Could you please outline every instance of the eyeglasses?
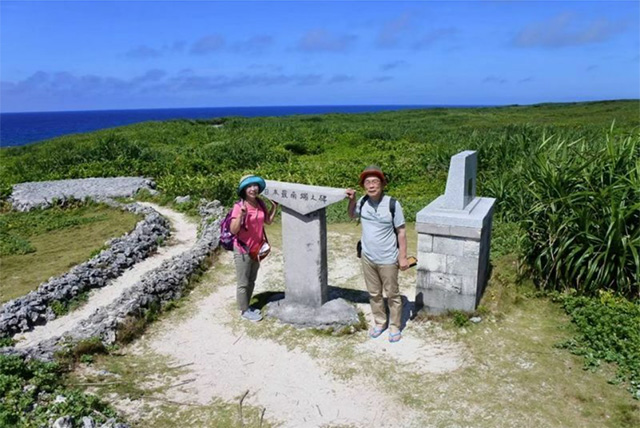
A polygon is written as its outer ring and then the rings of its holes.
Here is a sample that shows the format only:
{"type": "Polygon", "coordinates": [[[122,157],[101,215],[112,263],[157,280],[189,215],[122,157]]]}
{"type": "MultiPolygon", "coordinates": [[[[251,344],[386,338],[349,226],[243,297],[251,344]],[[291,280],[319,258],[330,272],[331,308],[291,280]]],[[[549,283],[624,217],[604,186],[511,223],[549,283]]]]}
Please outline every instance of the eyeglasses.
{"type": "Polygon", "coordinates": [[[364,181],[364,185],[376,184],[380,184],[381,182],[381,180],[377,178],[371,178],[369,179],[365,179],[364,181]]]}

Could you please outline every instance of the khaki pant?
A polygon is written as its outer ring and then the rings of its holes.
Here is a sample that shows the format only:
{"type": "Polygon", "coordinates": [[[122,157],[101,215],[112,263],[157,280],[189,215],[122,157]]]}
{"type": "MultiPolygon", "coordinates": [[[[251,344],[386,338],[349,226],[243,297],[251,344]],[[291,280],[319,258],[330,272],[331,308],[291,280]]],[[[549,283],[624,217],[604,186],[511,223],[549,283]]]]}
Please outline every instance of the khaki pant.
{"type": "Polygon", "coordinates": [[[383,290],[387,297],[389,308],[389,324],[399,330],[401,326],[402,312],[402,303],[401,296],[399,292],[398,277],[399,268],[396,264],[390,265],[377,265],[372,262],[363,255],[361,259],[364,278],[370,297],[370,303],[375,324],[379,326],[383,326],[387,324],[387,319],[383,296],[383,290]]]}
{"type": "Polygon", "coordinates": [[[242,313],[247,310],[253,293],[260,263],[254,260],[247,254],[242,254],[234,247],[234,261],[236,270],[237,284],[237,292],[236,294],[238,307],[242,313]]]}

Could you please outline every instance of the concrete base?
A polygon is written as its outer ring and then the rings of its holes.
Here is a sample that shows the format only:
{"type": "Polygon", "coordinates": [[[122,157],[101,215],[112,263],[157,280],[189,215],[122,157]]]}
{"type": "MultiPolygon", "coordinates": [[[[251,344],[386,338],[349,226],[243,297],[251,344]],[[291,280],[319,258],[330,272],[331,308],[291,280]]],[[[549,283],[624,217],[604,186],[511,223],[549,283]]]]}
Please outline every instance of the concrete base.
{"type": "Polygon", "coordinates": [[[275,318],[286,324],[290,324],[298,328],[314,328],[324,330],[329,330],[340,331],[356,325],[360,322],[356,309],[351,305],[342,299],[338,299],[332,300],[319,307],[311,307],[303,305],[285,299],[267,303],[265,313],[267,317],[275,318]]]}
{"type": "Polygon", "coordinates": [[[478,299],[478,294],[460,294],[451,290],[432,287],[424,277],[426,274],[418,270],[418,282],[421,286],[416,289],[416,297],[415,306],[417,311],[424,311],[428,314],[433,315],[437,315],[444,314],[453,310],[457,310],[467,312],[473,312],[476,308],[476,303],[478,299]]]}
{"type": "Polygon", "coordinates": [[[470,210],[460,210],[456,212],[446,212],[438,206],[442,200],[438,199],[418,213],[416,227],[418,234],[418,271],[416,289],[416,308],[435,315],[452,310],[471,312],[477,308],[486,286],[489,272],[489,258],[493,209],[495,200],[491,198],[474,198],[470,210]]]}

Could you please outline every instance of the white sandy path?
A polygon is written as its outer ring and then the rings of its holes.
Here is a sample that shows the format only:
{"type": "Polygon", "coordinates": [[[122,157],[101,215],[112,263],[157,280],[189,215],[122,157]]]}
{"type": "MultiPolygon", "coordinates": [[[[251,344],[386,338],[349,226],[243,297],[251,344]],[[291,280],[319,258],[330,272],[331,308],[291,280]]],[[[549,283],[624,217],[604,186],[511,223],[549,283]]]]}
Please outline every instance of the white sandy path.
{"type": "Polygon", "coordinates": [[[413,413],[377,389],[368,378],[362,376],[355,382],[342,382],[331,377],[312,357],[301,351],[289,350],[284,346],[267,340],[234,335],[225,324],[232,317],[237,317],[238,313],[230,302],[235,301],[235,285],[226,285],[200,302],[193,316],[161,332],[149,342],[154,351],[170,356],[180,363],[192,363],[188,377],[196,379],[185,391],[173,390],[171,398],[181,402],[194,402],[206,404],[216,397],[235,402],[246,390],[250,391],[245,403],[266,408],[265,416],[273,421],[281,421],[284,427],[317,427],[326,424],[352,424],[356,426],[374,426],[387,427],[408,426],[413,413]]]}
{"type": "MultiPolygon", "coordinates": [[[[412,372],[440,374],[456,370],[463,366],[464,362],[463,356],[464,352],[463,347],[458,343],[443,340],[427,335],[422,331],[416,332],[409,322],[403,333],[403,337],[400,343],[388,343],[386,332],[375,340],[368,340],[357,346],[358,351],[368,354],[375,353],[384,361],[393,361],[406,370],[412,372]]],[[[330,250],[333,254],[329,272],[329,283],[339,286],[346,281],[355,277],[360,290],[366,289],[360,269],[359,260],[353,257],[353,242],[339,233],[328,231],[330,250]]],[[[413,300],[415,295],[415,271],[409,271],[398,274],[401,285],[411,284],[409,291],[404,293],[408,299],[413,300]]],[[[367,304],[357,304],[359,310],[363,312],[368,320],[372,320],[371,307],[367,304]]]]}
{"type": "MultiPolygon", "coordinates": [[[[396,427],[427,426],[425,420],[376,386],[373,377],[365,376],[367,368],[362,366],[362,374],[345,381],[336,379],[322,367],[322,362],[299,350],[291,350],[270,340],[250,338],[241,331],[234,335],[230,326],[239,315],[235,307],[235,276],[232,269],[219,280],[221,284],[216,292],[196,302],[188,319],[177,319],[161,326],[144,341],[153,351],[171,358],[173,365],[189,365],[189,370],[183,377],[193,382],[171,391],[170,398],[176,402],[206,404],[217,397],[234,403],[249,389],[245,404],[266,408],[265,417],[274,422],[279,421],[285,427],[314,427],[333,425],[396,427]]],[[[377,355],[381,364],[395,364],[412,373],[440,374],[459,369],[463,364],[463,350],[459,345],[419,332],[414,332],[409,325],[403,333],[404,339],[399,344],[389,344],[385,335],[376,340],[369,340],[357,346],[357,352],[377,355]]],[[[358,289],[365,289],[358,262],[351,257],[352,244],[340,234],[329,233],[331,259],[328,283],[338,286],[357,277],[358,289]]],[[[282,259],[280,250],[275,248],[270,257],[265,260],[259,272],[254,293],[267,291],[271,282],[282,282],[282,259]]],[[[233,266],[231,253],[223,252],[217,263],[233,266]]],[[[357,304],[367,317],[371,317],[369,304],[357,304]]],[[[413,282],[411,275],[403,280],[413,282]]]]}
{"type": "Polygon", "coordinates": [[[94,290],[90,293],[88,301],[84,306],[64,316],[51,321],[44,325],[38,326],[31,331],[15,336],[16,341],[16,348],[25,348],[30,347],[45,339],[60,336],[73,329],[81,321],[91,316],[97,309],[113,302],[126,290],[141,280],[146,273],[160,266],[162,262],[182,253],[190,249],[195,243],[197,239],[197,225],[189,220],[183,215],[172,210],[148,203],[140,203],[154,209],[171,221],[173,230],[171,238],[172,245],[159,247],[157,253],[134,265],[105,287],[94,290]]]}

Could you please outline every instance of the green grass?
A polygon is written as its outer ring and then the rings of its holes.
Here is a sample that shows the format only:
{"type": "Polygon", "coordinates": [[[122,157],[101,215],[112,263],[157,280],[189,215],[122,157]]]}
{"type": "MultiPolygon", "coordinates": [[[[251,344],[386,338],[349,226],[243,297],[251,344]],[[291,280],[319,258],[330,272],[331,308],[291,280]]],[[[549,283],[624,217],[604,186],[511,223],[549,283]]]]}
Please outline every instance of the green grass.
{"type": "Polygon", "coordinates": [[[624,299],[615,297],[611,293],[603,292],[599,298],[564,296],[559,297],[565,310],[570,316],[579,331],[574,337],[559,345],[584,358],[586,368],[594,370],[600,366],[601,362],[612,363],[619,367],[616,376],[610,380],[611,383],[628,385],[628,389],[636,399],[640,400],[640,302],[633,303],[624,299]]]}
{"type": "Polygon", "coordinates": [[[0,226],[4,242],[6,236],[12,236],[28,244],[34,250],[23,254],[20,251],[0,256],[0,304],[35,289],[43,282],[50,278],[64,273],[72,267],[89,259],[98,249],[102,248],[106,240],[119,236],[132,230],[139,218],[133,214],[99,205],[90,205],[69,208],[52,208],[47,210],[24,213],[12,212],[0,214],[0,226]]]}

